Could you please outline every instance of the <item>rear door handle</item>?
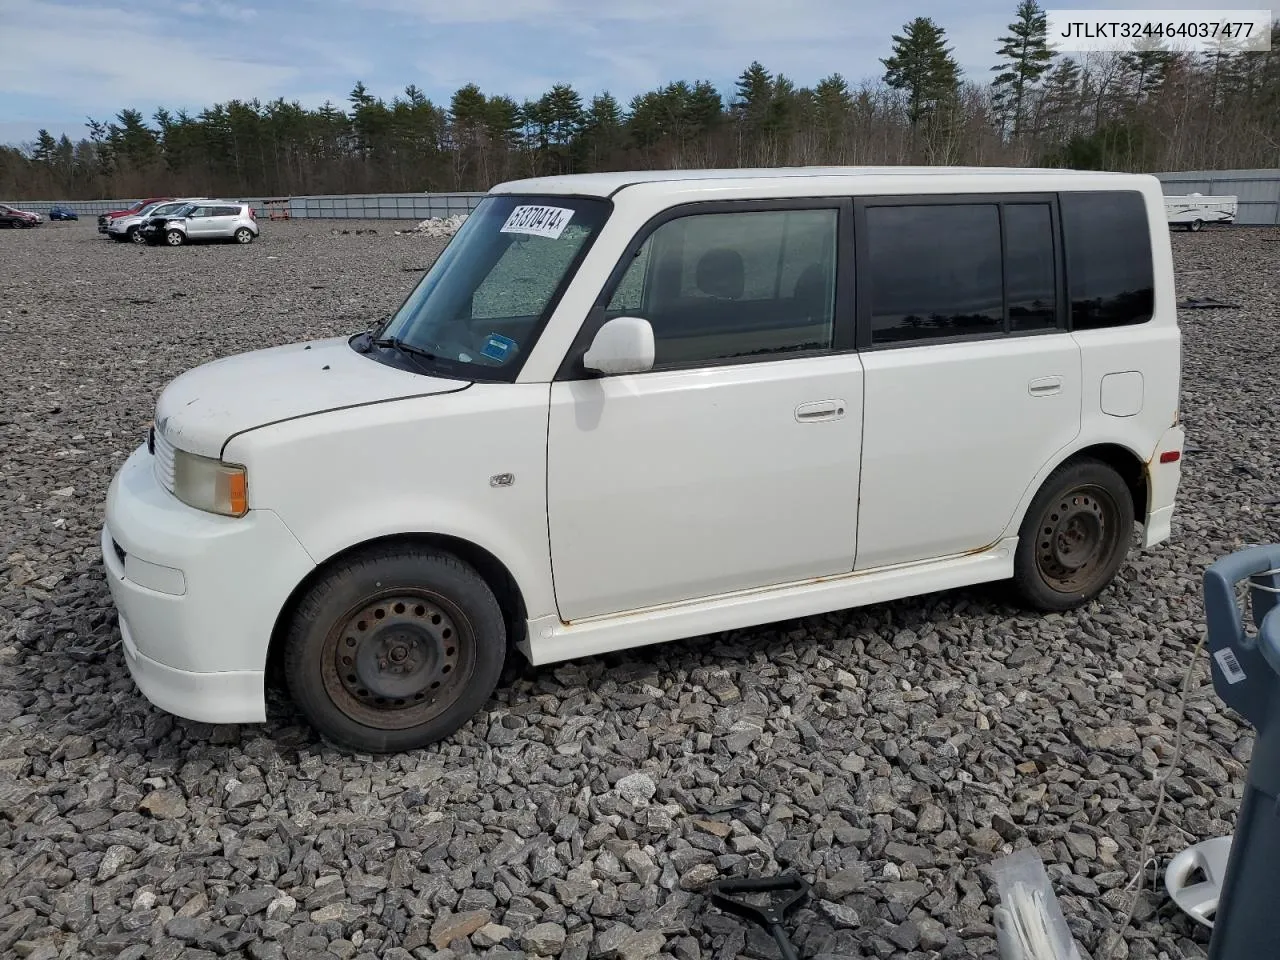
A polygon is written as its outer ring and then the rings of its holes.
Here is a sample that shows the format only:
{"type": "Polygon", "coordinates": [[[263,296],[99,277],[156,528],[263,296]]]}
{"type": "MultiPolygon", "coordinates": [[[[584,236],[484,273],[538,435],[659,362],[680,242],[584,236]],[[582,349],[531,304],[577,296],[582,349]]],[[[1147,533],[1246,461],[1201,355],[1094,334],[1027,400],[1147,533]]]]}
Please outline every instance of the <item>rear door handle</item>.
{"type": "Polygon", "coordinates": [[[1062,389],[1062,377],[1058,376],[1048,377],[1034,379],[1029,382],[1028,389],[1029,394],[1033,396],[1047,396],[1060,393],[1062,389]]]}
{"type": "Polygon", "coordinates": [[[838,399],[815,401],[802,404],[795,409],[795,419],[800,422],[814,422],[834,420],[842,418],[845,414],[845,401],[838,399]]]}

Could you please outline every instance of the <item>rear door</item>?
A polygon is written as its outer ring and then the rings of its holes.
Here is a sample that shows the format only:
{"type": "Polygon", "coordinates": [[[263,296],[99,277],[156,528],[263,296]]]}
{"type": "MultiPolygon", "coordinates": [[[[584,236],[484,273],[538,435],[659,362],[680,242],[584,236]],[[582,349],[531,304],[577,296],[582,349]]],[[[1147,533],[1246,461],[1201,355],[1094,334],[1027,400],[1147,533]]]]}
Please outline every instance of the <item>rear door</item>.
{"type": "Polygon", "coordinates": [[[210,236],[223,237],[231,237],[236,229],[240,212],[240,207],[235,205],[221,205],[213,208],[209,230],[210,236]]]}
{"type": "Polygon", "coordinates": [[[1056,197],[1054,195],[876,197],[856,201],[859,333],[866,387],[857,570],[965,553],[991,545],[1008,525],[1023,494],[1041,467],[1080,433],[1082,385],[1080,349],[1067,327],[1056,197]]]}

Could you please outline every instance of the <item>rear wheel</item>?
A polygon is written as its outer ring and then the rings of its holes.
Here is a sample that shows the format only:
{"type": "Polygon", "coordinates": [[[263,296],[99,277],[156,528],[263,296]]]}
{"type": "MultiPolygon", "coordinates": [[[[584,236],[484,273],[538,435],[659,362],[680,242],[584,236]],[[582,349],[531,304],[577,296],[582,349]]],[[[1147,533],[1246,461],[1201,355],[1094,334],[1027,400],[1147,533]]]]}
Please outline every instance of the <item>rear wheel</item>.
{"type": "Polygon", "coordinates": [[[241,227],[235,231],[234,238],[238,244],[247,244],[252,242],[254,238],[252,231],[245,227],[241,227]]]}
{"type": "Polygon", "coordinates": [[[1063,611],[1077,608],[1099,595],[1109,584],[1124,561],[1132,540],[1134,517],[1133,499],[1123,479],[1112,467],[1095,460],[1082,460],[1065,465],[1050,475],[1032,503],[1021,526],[1015,557],[1014,584],[1023,602],[1041,611],[1063,611]]]}
{"type": "Polygon", "coordinates": [[[410,545],[370,550],[338,564],[313,585],[301,601],[285,639],[284,670],[291,695],[313,726],[330,740],[361,752],[388,753],[419,748],[451,736],[484,705],[499,680],[507,647],[504,617],[491,589],[475,570],[449,554],[410,545]]]}
{"type": "Polygon", "coordinates": [[[1193,232],[1199,232],[1203,226],[1203,221],[1199,219],[1193,219],[1189,225],[1188,229],[1193,232]]]}
{"type": "Polygon", "coordinates": [[[179,246],[183,244],[186,239],[184,234],[180,230],[172,229],[166,232],[165,238],[168,245],[173,246],[179,246]]]}

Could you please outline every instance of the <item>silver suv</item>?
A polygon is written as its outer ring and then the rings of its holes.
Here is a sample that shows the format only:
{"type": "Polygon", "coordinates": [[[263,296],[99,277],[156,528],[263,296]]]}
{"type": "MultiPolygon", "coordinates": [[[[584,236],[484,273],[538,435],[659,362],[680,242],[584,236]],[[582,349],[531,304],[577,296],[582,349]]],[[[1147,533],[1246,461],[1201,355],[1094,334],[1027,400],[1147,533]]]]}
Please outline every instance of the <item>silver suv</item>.
{"type": "Polygon", "coordinates": [[[149,217],[140,228],[147,243],[175,246],[198,240],[227,239],[246,245],[259,237],[260,231],[251,205],[244,202],[219,200],[188,203],[168,213],[149,217]]]}
{"type": "Polygon", "coordinates": [[[140,227],[144,225],[150,217],[160,217],[167,214],[171,214],[190,204],[218,202],[209,198],[190,197],[154,203],[145,207],[135,215],[114,218],[107,223],[106,231],[109,238],[118,242],[130,241],[140,244],[145,242],[145,238],[140,231],[140,227]]]}

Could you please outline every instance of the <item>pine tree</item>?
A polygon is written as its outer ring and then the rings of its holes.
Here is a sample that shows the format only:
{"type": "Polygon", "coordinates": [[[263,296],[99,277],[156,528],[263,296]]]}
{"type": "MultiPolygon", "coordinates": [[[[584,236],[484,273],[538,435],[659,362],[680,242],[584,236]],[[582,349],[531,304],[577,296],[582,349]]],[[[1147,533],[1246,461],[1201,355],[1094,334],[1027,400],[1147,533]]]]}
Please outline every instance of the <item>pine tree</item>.
{"type": "Polygon", "coordinates": [[[891,88],[906,91],[908,95],[908,118],[913,130],[921,119],[933,114],[942,106],[954,100],[959,88],[959,67],[945,43],[945,31],[929,18],[918,17],[905,25],[903,34],[893,36],[892,56],[880,59],[886,70],[884,80],[891,88]]]}
{"type": "Polygon", "coordinates": [[[1078,62],[1071,58],[1064,58],[1046,75],[1042,100],[1042,130],[1047,134],[1050,144],[1056,146],[1065,142],[1073,135],[1080,124],[1083,111],[1081,83],[1082,71],[1078,62]]]}
{"type": "Polygon", "coordinates": [[[1143,38],[1136,42],[1133,50],[1121,54],[1120,59],[1124,84],[1131,93],[1135,104],[1145,99],[1162,85],[1174,56],[1160,40],[1143,38]]]}
{"type": "Polygon", "coordinates": [[[734,113],[750,127],[757,128],[765,122],[774,93],[774,79],[768,70],[758,61],[753,61],[742,73],[736,82],[736,97],[732,106],[734,113]]]}
{"type": "Polygon", "coordinates": [[[1021,0],[1017,8],[1015,21],[1008,25],[1009,34],[999,38],[998,55],[1006,60],[992,69],[999,73],[993,82],[993,105],[1005,123],[1011,119],[1012,133],[1015,140],[1021,134],[1027,98],[1030,90],[1050,68],[1053,56],[1047,42],[1047,15],[1035,0],[1021,0]]]}
{"type": "Polygon", "coordinates": [[[32,154],[32,159],[37,162],[49,165],[54,161],[57,150],[58,142],[46,128],[38,130],[37,139],[32,154]]]}

